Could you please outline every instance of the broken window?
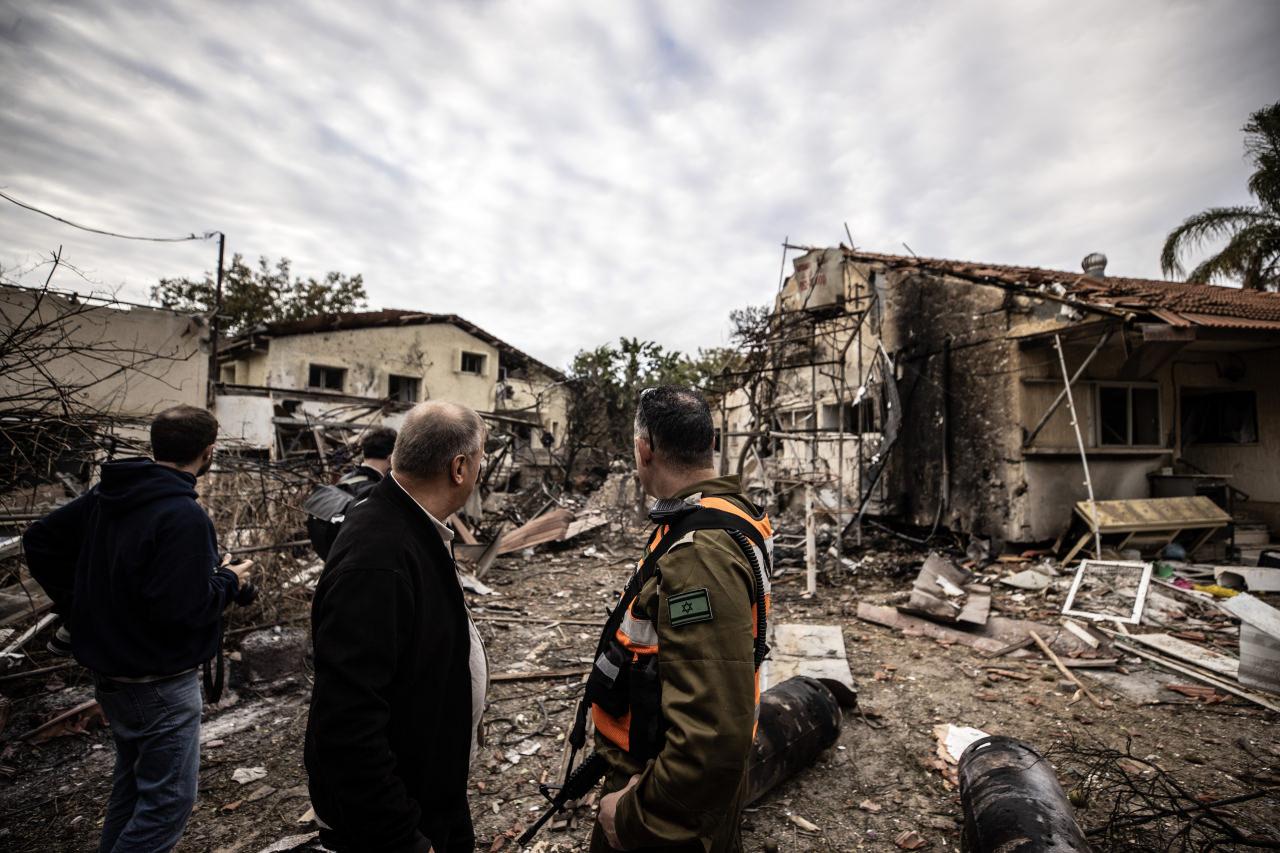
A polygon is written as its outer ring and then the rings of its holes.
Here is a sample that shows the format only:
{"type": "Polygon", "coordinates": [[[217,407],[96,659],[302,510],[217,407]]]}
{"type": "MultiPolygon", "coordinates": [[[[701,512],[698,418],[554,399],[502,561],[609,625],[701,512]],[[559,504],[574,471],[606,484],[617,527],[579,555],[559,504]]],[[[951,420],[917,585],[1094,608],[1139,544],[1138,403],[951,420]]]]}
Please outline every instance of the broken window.
{"type": "Polygon", "coordinates": [[[777,413],[778,428],[783,431],[809,431],[812,427],[812,409],[806,407],[802,409],[796,409],[777,413]]]}
{"type": "Polygon", "coordinates": [[[868,432],[875,431],[875,405],[872,399],[866,398],[858,403],[823,404],[820,423],[823,430],[850,432],[868,432]],[[861,415],[861,423],[858,422],[861,415]]]}
{"type": "Polygon", "coordinates": [[[408,403],[413,403],[419,401],[420,385],[420,378],[391,374],[389,380],[388,398],[394,401],[408,403]]]}
{"type": "Polygon", "coordinates": [[[1097,410],[1098,444],[1104,446],[1159,446],[1161,442],[1161,428],[1159,388],[1155,385],[1100,384],[1097,388],[1097,410]]]}
{"type": "Polygon", "coordinates": [[[308,387],[314,389],[336,391],[342,391],[344,387],[346,370],[342,368],[311,364],[309,370],[308,387]]]}
{"type": "Polygon", "coordinates": [[[1256,392],[1251,390],[1225,391],[1182,388],[1180,393],[1183,444],[1252,444],[1258,441],[1257,403],[1256,392]]]}
{"type": "Polygon", "coordinates": [[[465,351],[461,353],[460,372],[478,375],[484,375],[485,371],[486,355],[481,353],[469,352],[465,351]]]}

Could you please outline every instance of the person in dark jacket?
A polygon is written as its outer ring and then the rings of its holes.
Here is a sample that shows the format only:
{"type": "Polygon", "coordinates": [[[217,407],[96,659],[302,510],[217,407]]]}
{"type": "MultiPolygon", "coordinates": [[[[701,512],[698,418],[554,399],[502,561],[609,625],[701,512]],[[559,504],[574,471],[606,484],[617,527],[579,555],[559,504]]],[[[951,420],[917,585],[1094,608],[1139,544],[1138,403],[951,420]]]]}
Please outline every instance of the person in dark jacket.
{"type": "Polygon", "coordinates": [[[396,438],[396,431],[389,427],[377,427],[368,431],[360,440],[362,463],[331,485],[320,486],[302,506],[307,515],[307,531],[314,550],[322,559],[326,559],[339,531],[347,509],[356,501],[363,499],[390,471],[390,460],[396,438]]]}
{"type": "Polygon", "coordinates": [[[487,679],[487,662],[468,613],[450,546],[454,532],[441,521],[462,507],[475,487],[483,459],[484,423],[474,411],[451,403],[427,402],[411,410],[399,434],[392,459],[392,473],[347,514],[319,581],[312,608],[315,677],[304,751],[311,797],[326,848],[338,851],[472,851],[475,840],[466,795],[469,764],[476,747],[487,679]]]}
{"type": "Polygon", "coordinates": [[[113,782],[99,849],[103,851],[167,851],[178,842],[194,805],[198,780],[201,699],[198,667],[217,653],[223,611],[234,598],[252,563],[219,566],[213,523],[196,501],[195,480],[211,466],[218,422],[204,410],[181,405],[161,412],[150,425],[153,459],[137,458],[103,464],[99,483],[83,495],[33,524],[22,539],[29,568],[67,621],[74,658],[93,671],[97,698],[110,724],[117,751],[113,782]]]}

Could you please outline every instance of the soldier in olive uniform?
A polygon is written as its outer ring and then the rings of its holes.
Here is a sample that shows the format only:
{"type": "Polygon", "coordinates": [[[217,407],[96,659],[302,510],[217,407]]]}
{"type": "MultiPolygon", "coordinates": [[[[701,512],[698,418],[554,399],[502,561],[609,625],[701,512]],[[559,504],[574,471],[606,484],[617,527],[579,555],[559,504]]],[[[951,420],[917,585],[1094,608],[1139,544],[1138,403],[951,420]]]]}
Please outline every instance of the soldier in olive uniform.
{"type": "Polygon", "coordinates": [[[712,465],[713,425],[708,405],[695,390],[662,386],[642,393],[636,417],[635,454],[640,481],[647,493],[659,499],[653,516],[658,528],[607,629],[587,692],[596,728],[596,750],[606,758],[610,767],[591,843],[591,851],[642,850],[740,851],[740,819],[746,788],[746,771],[758,710],[758,665],[764,654],[764,620],[768,605],[768,563],[772,540],[768,519],[742,495],[738,476],[718,477],[712,465]]]}

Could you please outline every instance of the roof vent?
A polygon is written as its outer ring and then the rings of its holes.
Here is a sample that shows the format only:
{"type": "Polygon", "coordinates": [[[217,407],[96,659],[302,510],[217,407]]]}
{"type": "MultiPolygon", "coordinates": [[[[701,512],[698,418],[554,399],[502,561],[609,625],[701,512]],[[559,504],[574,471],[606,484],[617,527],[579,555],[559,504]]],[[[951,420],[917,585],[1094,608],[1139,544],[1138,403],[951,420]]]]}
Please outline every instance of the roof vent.
{"type": "Polygon", "coordinates": [[[1103,278],[1105,275],[1105,270],[1107,263],[1107,258],[1104,253],[1094,252],[1084,257],[1081,263],[1082,268],[1086,275],[1096,278],[1103,278]]]}

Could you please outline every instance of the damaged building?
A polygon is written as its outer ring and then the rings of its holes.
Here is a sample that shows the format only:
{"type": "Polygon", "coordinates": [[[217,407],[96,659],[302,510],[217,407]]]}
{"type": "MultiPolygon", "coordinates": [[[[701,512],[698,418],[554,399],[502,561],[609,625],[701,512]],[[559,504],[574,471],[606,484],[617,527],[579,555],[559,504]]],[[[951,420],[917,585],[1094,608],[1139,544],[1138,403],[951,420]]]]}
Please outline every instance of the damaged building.
{"type": "Polygon", "coordinates": [[[1066,535],[1077,503],[1089,499],[1084,465],[1096,501],[1205,496],[1239,529],[1250,528],[1265,542],[1280,525],[1280,387],[1280,294],[1107,275],[1105,256],[1089,255],[1078,272],[877,254],[843,248],[801,250],[780,290],[767,325],[746,347],[737,387],[720,402],[724,470],[740,469],[756,487],[793,506],[800,500],[847,526],[863,511],[922,527],[976,533],[1012,542],[1044,542],[1066,535]]]}
{"type": "Polygon", "coordinates": [[[60,475],[85,480],[84,460],[103,454],[145,452],[149,419],[156,412],[177,404],[205,406],[209,363],[209,330],[203,318],[170,310],[127,303],[116,299],[37,288],[2,285],[0,289],[0,406],[0,487],[6,491],[17,483],[48,482],[60,475]]]}
{"type": "Polygon", "coordinates": [[[441,398],[466,405],[481,413],[508,443],[499,453],[497,476],[517,476],[520,471],[549,466],[566,424],[566,399],[562,387],[564,375],[459,316],[401,310],[320,315],[299,321],[265,324],[224,344],[218,353],[217,415],[228,439],[245,451],[267,453],[276,459],[327,452],[331,446],[375,423],[396,427],[413,403],[441,398]]]}

